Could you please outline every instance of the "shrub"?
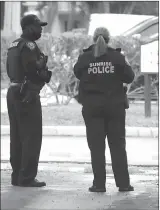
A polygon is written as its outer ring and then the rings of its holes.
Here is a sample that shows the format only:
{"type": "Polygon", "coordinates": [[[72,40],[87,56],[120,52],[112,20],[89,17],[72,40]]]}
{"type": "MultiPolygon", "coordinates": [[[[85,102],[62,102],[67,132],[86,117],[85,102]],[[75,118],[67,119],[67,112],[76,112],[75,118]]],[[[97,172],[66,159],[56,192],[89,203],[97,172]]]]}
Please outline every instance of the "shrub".
{"type": "Polygon", "coordinates": [[[7,82],[9,82],[9,78],[8,78],[6,70],[6,64],[7,50],[11,42],[15,39],[16,39],[16,35],[12,34],[9,36],[1,36],[1,80],[7,82]]]}
{"type": "MultiPolygon", "coordinates": [[[[58,102],[58,98],[57,96],[59,93],[68,96],[67,104],[72,97],[76,97],[78,92],[78,88],[79,82],[75,77],[73,73],[73,67],[82,49],[87,48],[92,42],[92,37],[88,36],[84,29],[78,29],[71,32],[66,32],[57,37],[47,33],[43,34],[40,40],[37,41],[37,43],[40,48],[48,57],[48,65],[49,69],[53,72],[53,75],[51,81],[48,85],[53,92],[57,98],[57,104],[58,102]]],[[[134,92],[137,87],[143,86],[143,82],[144,80],[143,75],[140,74],[140,42],[137,40],[132,38],[128,38],[121,36],[112,37],[110,41],[110,46],[114,48],[120,47],[124,53],[127,57],[136,75],[135,80],[129,88],[129,92],[134,92]]],[[[7,38],[1,36],[1,74],[2,80],[6,79],[6,55],[9,44],[13,39],[13,37],[7,38]]],[[[153,83],[158,80],[153,77],[152,76],[153,83]]]]}
{"type": "MultiPolygon", "coordinates": [[[[49,34],[44,34],[41,39],[37,42],[39,46],[43,51],[43,52],[49,56],[48,62],[48,66],[51,71],[53,72],[53,76],[50,83],[48,85],[56,96],[59,93],[68,96],[68,100],[65,102],[67,103],[69,102],[71,98],[77,95],[79,81],[75,78],[73,71],[73,67],[79,55],[80,51],[84,48],[88,47],[91,43],[91,37],[87,36],[83,31],[74,31],[72,32],[66,32],[62,34],[62,35],[58,37],[54,37],[53,35],[49,34]]],[[[58,99],[57,102],[58,104],[58,99]]]]}

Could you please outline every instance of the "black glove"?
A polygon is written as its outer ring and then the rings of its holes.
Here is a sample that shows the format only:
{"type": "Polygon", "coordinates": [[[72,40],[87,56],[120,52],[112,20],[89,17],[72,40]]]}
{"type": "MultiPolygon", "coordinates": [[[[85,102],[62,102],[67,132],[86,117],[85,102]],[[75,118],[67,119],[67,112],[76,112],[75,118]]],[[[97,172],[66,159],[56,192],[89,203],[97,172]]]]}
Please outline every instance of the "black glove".
{"type": "Polygon", "coordinates": [[[121,52],[121,48],[116,48],[116,51],[121,52]]]}
{"type": "Polygon", "coordinates": [[[52,75],[52,72],[47,69],[49,68],[44,69],[46,70],[42,70],[38,72],[39,77],[43,80],[41,81],[47,82],[45,83],[49,83],[50,80],[52,75]]]}

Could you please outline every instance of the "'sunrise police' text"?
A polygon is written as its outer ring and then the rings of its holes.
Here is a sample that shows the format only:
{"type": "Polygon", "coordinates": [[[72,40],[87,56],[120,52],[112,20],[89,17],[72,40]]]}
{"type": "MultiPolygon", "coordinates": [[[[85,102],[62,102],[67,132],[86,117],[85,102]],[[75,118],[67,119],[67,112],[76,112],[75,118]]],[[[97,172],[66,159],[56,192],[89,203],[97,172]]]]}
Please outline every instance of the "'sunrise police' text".
{"type": "Polygon", "coordinates": [[[103,74],[114,73],[114,67],[111,62],[97,62],[95,63],[90,63],[89,66],[88,70],[88,74],[103,74]]]}

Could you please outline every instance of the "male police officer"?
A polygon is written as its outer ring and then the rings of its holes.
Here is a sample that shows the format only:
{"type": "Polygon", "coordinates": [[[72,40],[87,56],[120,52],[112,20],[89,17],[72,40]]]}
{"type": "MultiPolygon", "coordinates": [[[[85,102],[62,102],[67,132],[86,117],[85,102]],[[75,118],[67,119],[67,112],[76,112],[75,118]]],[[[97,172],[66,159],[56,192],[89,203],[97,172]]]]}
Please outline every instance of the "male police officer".
{"type": "Polygon", "coordinates": [[[37,40],[41,37],[42,27],[47,25],[47,22],[41,22],[36,15],[27,15],[22,18],[21,23],[22,30],[23,32],[20,38],[14,41],[11,45],[8,50],[7,59],[7,74],[10,79],[11,83],[7,93],[7,99],[8,111],[10,123],[10,161],[13,171],[11,177],[11,184],[15,186],[34,187],[41,187],[47,184],[44,182],[39,182],[36,178],[37,172],[42,140],[42,115],[40,99],[39,93],[42,88],[44,84],[49,82],[51,77],[51,73],[48,69],[46,64],[47,62],[47,57],[41,52],[36,43],[35,40],[37,40]]]}
{"type": "Polygon", "coordinates": [[[93,38],[94,44],[84,51],[84,53],[80,55],[77,62],[74,67],[75,76],[80,80],[80,84],[79,88],[80,92],[80,100],[82,104],[82,114],[85,122],[88,145],[91,153],[92,168],[94,177],[93,184],[88,190],[92,192],[106,192],[105,182],[106,184],[105,155],[105,139],[107,135],[112,161],[112,167],[115,179],[116,185],[119,189],[119,191],[133,191],[134,189],[130,184],[127,160],[125,136],[125,110],[126,106],[125,102],[126,96],[123,86],[123,83],[131,83],[134,78],[134,73],[131,68],[131,67],[125,60],[124,56],[116,50],[108,46],[109,38],[109,33],[107,29],[102,27],[96,29],[93,38]]]}

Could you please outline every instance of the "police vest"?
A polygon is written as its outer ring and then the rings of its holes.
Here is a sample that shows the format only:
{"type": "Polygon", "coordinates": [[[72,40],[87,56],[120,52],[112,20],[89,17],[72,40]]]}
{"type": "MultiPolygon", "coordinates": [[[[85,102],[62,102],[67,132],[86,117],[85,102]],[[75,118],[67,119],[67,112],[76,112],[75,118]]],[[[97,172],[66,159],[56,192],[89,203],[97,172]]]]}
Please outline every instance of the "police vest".
{"type": "MultiPolygon", "coordinates": [[[[20,56],[21,50],[24,45],[23,46],[23,43],[20,48],[20,42],[22,43],[22,40],[23,39],[18,39],[16,40],[10,44],[10,47],[8,48],[7,59],[7,72],[9,77],[11,81],[16,82],[22,82],[24,78],[25,74],[24,73],[23,68],[21,64],[20,56]]],[[[25,45],[25,42],[24,43],[25,45]]]]}

